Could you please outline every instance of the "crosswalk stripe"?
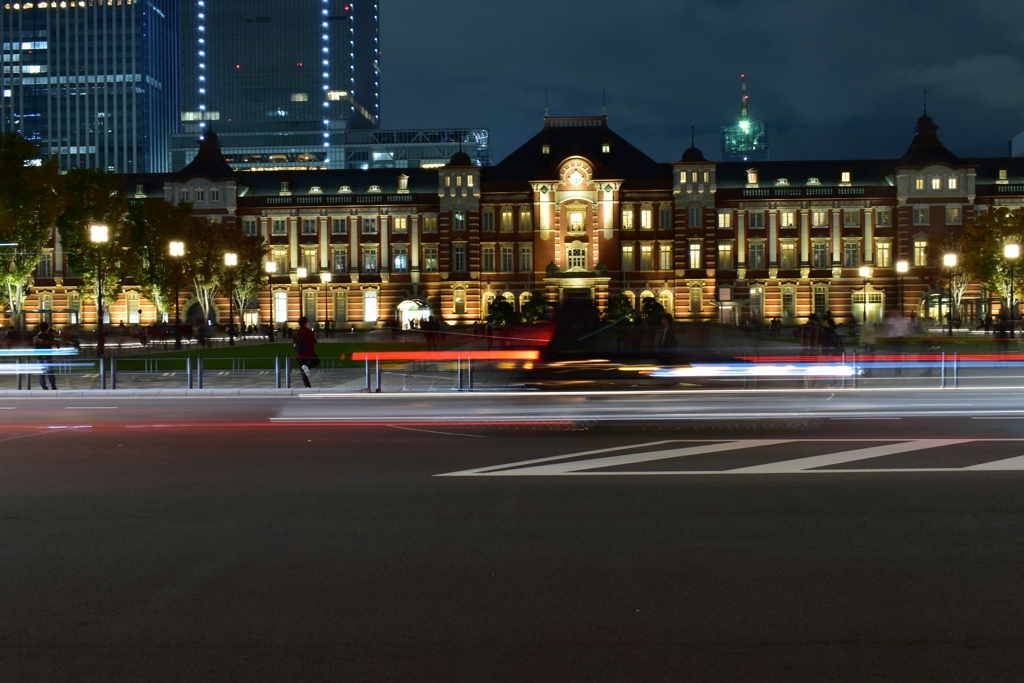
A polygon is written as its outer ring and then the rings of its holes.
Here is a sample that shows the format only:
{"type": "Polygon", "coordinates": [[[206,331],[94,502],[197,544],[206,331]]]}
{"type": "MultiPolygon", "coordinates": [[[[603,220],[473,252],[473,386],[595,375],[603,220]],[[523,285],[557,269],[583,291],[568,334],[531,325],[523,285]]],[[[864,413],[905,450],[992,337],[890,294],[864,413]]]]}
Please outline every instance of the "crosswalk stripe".
{"type": "Polygon", "coordinates": [[[984,470],[995,471],[1018,470],[1024,470],[1024,454],[1016,457],[978,464],[964,468],[968,470],[984,470]]]}
{"type": "Polygon", "coordinates": [[[580,461],[556,462],[529,467],[489,472],[489,476],[547,476],[567,474],[584,473],[589,470],[696,455],[775,445],[789,443],[789,440],[749,440],[719,443],[649,452],[619,455],[580,461]]]}
{"type": "Polygon", "coordinates": [[[888,455],[969,442],[970,439],[931,439],[927,440],[918,440],[877,446],[770,463],[754,466],[729,470],[726,472],[736,474],[759,473],[771,473],[801,471],[888,455]]]}
{"type": "Polygon", "coordinates": [[[434,476],[467,476],[485,474],[493,471],[555,461],[564,460],[571,458],[617,451],[644,448],[678,442],[678,440],[664,440],[640,444],[633,444],[548,457],[473,469],[443,474],[434,476]]]}

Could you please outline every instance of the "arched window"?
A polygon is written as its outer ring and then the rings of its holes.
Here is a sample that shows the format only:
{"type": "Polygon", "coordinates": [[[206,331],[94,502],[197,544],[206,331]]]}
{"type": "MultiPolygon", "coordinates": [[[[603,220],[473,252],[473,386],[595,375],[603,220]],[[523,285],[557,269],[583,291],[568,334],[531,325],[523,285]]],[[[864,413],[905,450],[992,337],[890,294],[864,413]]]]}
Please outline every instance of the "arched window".
{"type": "Polygon", "coordinates": [[[636,308],[636,297],[634,292],[628,290],[623,293],[629,303],[631,308],[635,310],[636,308]]]}
{"type": "Polygon", "coordinates": [[[658,295],[658,301],[668,314],[673,314],[672,299],[672,293],[667,289],[663,289],[658,295]]]}
{"type": "Polygon", "coordinates": [[[484,294],[483,303],[483,308],[482,315],[485,316],[490,315],[491,309],[496,297],[493,292],[488,292],[484,294]]]}

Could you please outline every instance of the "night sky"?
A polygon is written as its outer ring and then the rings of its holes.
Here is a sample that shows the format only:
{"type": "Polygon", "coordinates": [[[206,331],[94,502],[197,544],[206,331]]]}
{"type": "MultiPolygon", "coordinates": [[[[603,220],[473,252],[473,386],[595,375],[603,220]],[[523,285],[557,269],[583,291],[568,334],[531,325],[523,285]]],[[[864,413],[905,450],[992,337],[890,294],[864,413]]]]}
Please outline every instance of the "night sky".
{"type": "Polygon", "coordinates": [[[928,112],[940,127],[940,139],[960,157],[1005,156],[1009,139],[1024,130],[1024,31],[1019,0],[982,0],[973,4],[950,0],[697,0],[380,0],[382,60],[381,94],[382,128],[477,126],[491,129],[492,156],[496,163],[542,128],[546,89],[552,116],[600,115],[605,87],[610,126],[658,161],[677,161],[689,143],[691,125],[696,127],[696,143],[709,159],[719,159],[719,128],[735,121],[740,107],[740,73],[746,73],[752,117],[768,121],[772,159],[898,158],[906,150],[927,89],[928,112]]]}

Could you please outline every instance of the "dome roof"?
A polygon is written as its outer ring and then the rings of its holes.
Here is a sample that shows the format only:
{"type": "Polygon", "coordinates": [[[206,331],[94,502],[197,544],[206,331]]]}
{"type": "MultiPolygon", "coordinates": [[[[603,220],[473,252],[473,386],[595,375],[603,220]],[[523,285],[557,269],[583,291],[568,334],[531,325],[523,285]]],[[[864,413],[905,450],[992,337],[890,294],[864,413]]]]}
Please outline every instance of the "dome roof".
{"type": "Polygon", "coordinates": [[[685,150],[681,160],[684,162],[704,162],[706,160],[701,151],[694,146],[692,146],[685,150]]]}
{"type": "Polygon", "coordinates": [[[472,166],[473,164],[470,156],[461,150],[453,154],[447,166],[472,166]]]}
{"type": "Polygon", "coordinates": [[[938,125],[925,113],[917,121],[916,133],[908,150],[898,162],[897,167],[923,168],[935,164],[941,164],[953,167],[962,165],[962,161],[942,144],[937,135],[938,125]]]}

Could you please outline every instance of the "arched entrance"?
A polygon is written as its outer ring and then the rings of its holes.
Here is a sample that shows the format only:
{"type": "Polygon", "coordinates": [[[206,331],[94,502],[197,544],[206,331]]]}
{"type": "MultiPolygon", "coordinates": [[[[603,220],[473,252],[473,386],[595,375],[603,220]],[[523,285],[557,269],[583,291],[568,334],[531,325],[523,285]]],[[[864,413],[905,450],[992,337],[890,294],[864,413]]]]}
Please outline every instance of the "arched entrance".
{"type": "Polygon", "coordinates": [[[198,320],[200,324],[206,324],[208,323],[217,324],[217,314],[216,307],[211,307],[208,317],[204,315],[202,307],[200,303],[196,302],[187,307],[183,313],[183,318],[182,323],[195,325],[198,320]]]}
{"type": "Polygon", "coordinates": [[[420,328],[421,321],[430,317],[430,307],[424,300],[417,299],[403,301],[397,308],[397,315],[402,329],[413,329],[413,321],[415,321],[415,328],[420,328]]]}

